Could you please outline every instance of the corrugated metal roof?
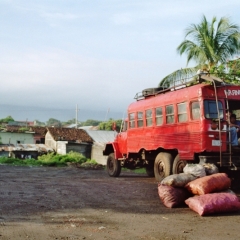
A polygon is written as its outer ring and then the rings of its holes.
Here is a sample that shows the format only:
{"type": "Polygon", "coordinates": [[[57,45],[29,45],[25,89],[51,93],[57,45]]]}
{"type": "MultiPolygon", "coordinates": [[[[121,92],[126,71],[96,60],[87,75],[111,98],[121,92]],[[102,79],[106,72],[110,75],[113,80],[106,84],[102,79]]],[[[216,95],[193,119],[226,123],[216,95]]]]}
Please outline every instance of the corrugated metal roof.
{"type": "Polygon", "coordinates": [[[12,151],[8,149],[13,149],[11,148],[16,147],[12,144],[0,144],[0,151],[12,151]]]}
{"type": "Polygon", "coordinates": [[[0,151],[30,151],[47,152],[53,152],[54,150],[52,148],[48,147],[44,144],[19,144],[15,145],[11,144],[13,145],[0,145],[0,151]]]}
{"type": "Polygon", "coordinates": [[[98,130],[99,127],[97,126],[82,126],[77,129],[90,130],[98,130]]]}
{"type": "Polygon", "coordinates": [[[71,124],[64,127],[68,128],[76,128],[76,124],[71,124]]]}
{"type": "Polygon", "coordinates": [[[116,131],[112,131],[96,130],[85,130],[91,137],[94,141],[95,142],[99,143],[103,143],[103,144],[105,143],[114,141],[115,137],[116,137],[117,133],[116,131]]]}

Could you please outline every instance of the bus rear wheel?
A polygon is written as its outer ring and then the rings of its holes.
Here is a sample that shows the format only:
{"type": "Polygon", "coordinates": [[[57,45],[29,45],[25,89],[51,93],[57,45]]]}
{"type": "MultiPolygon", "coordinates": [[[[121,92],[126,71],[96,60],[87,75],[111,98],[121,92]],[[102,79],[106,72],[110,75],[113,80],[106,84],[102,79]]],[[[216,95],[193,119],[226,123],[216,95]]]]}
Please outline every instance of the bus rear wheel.
{"type": "Polygon", "coordinates": [[[154,171],[155,179],[160,182],[161,181],[166,177],[170,175],[171,174],[172,166],[172,155],[168,153],[164,152],[161,152],[156,156],[154,164],[154,171]]]}
{"type": "Polygon", "coordinates": [[[173,174],[176,174],[183,173],[183,168],[186,166],[187,162],[185,161],[180,160],[179,155],[177,155],[174,160],[173,163],[173,174]]]}
{"type": "Polygon", "coordinates": [[[117,177],[119,176],[121,172],[121,168],[120,161],[119,161],[114,157],[114,153],[113,153],[109,154],[109,155],[107,159],[107,171],[109,176],[112,177],[117,177]]]}

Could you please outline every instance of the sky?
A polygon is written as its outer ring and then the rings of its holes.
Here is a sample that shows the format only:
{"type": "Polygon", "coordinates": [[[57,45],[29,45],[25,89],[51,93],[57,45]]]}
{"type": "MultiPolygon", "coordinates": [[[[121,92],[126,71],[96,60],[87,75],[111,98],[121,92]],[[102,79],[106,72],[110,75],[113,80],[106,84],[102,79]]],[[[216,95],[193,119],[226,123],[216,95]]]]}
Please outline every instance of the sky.
{"type": "MultiPolygon", "coordinates": [[[[114,116],[114,118],[121,119],[129,104],[135,101],[134,96],[146,88],[157,87],[162,78],[176,70],[186,67],[186,56],[177,54],[176,48],[184,39],[184,30],[193,23],[198,24],[204,14],[209,21],[215,16],[219,19],[223,17],[229,17],[233,23],[240,25],[240,0],[220,0],[216,1],[202,0],[198,1],[186,0],[170,0],[166,1],[152,0],[36,0],[0,0],[0,84],[0,119],[10,115],[14,118],[21,118],[44,121],[56,115],[49,109],[58,109],[61,113],[60,120],[73,119],[76,115],[76,104],[79,110],[79,117],[84,112],[85,118],[89,119],[87,112],[98,112],[102,119],[114,116]]],[[[187,66],[195,66],[194,62],[187,66]]]]}

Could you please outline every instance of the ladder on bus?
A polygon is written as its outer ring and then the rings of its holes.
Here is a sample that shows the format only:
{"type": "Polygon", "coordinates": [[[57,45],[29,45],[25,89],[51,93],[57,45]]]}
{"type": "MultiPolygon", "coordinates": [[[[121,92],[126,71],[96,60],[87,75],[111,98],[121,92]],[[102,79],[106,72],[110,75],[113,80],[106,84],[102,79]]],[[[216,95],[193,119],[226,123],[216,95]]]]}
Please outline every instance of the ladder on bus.
{"type": "MultiPolygon", "coordinates": [[[[209,75],[203,74],[205,75],[200,75],[200,78],[206,81],[209,81],[213,83],[215,95],[216,104],[217,110],[218,120],[218,124],[220,127],[221,122],[219,106],[218,105],[218,101],[217,88],[219,85],[219,83],[221,87],[226,87],[226,89],[227,90],[227,86],[223,80],[215,76],[209,75]]],[[[228,150],[224,155],[228,157],[229,157],[229,163],[228,161],[230,167],[235,167],[232,160],[232,150],[231,139],[231,135],[229,129],[227,126],[226,132],[227,131],[228,136],[227,140],[228,138],[227,144],[228,142],[228,150]]],[[[218,128],[219,138],[220,142],[219,149],[220,167],[222,167],[223,163],[222,142],[223,144],[221,132],[221,128],[218,128]]],[[[225,99],[226,107],[225,111],[228,115],[227,119],[228,123],[227,125],[229,126],[230,125],[229,106],[229,101],[227,95],[228,94],[225,94],[225,99]]],[[[228,91],[226,91],[224,92],[226,93],[228,91]]]]}

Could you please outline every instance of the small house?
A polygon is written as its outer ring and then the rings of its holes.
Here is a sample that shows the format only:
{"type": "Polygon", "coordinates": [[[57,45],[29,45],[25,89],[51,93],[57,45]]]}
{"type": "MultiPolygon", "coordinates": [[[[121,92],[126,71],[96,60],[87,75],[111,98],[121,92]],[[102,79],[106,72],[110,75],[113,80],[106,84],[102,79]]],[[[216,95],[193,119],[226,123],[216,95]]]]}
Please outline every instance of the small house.
{"type": "Polygon", "coordinates": [[[16,125],[18,126],[10,125],[8,124],[4,130],[0,132],[1,140],[2,143],[9,144],[44,144],[45,142],[45,135],[47,131],[47,127],[27,126],[28,127],[16,125]]]}
{"type": "Polygon", "coordinates": [[[12,148],[12,153],[14,156],[15,157],[21,159],[33,159],[31,158],[37,159],[38,157],[38,156],[49,153],[53,152],[55,151],[51,148],[50,148],[43,144],[19,144],[12,148]]]}
{"type": "Polygon", "coordinates": [[[34,132],[34,142],[37,144],[44,144],[45,142],[45,136],[47,132],[47,128],[45,127],[36,126],[33,126],[29,127],[29,130],[32,132],[34,132]]]}
{"type": "Polygon", "coordinates": [[[5,130],[0,132],[1,142],[3,144],[15,144],[13,145],[20,144],[28,143],[30,144],[34,144],[34,133],[32,132],[23,132],[12,130],[5,130]]]}
{"type": "Polygon", "coordinates": [[[62,154],[66,154],[71,151],[78,152],[82,154],[84,156],[88,158],[91,158],[91,150],[93,142],[93,140],[87,133],[87,132],[81,129],[64,128],[60,128],[51,127],[47,128],[47,132],[45,138],[45,144],[49,147],[54,149],[57,153],[62,154]]]}
{"type": "Polygon", "coordinates": [[[12,144],[0,144],[0,157],[9,157],[11,152],[12,152],[12,150],[14,147],[14,145],[12,144]]]}
{"type": "Polygon", "coordinates": [[[0,157],[10,157],[22,159],[33,159],[31,158],[37,159],[38,156],[49,153],[55,151],[43,144],[19,144],[15,145],[11,144],[0,144],[0,157]]]}

